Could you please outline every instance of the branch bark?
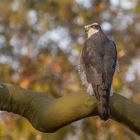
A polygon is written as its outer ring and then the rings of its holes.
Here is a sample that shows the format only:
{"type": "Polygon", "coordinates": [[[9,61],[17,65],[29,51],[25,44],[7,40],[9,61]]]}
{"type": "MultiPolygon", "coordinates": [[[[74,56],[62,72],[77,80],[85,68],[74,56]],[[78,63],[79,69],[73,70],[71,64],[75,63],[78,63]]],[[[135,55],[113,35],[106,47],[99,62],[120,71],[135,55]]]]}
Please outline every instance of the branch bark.
{"type": "MultiPolygon", "coordinates": [[[[45,93],[37,92],[24,89],[14,85],[1,83],[0,86],[0,110],[2,110],[15,113],[20,115],[23,116],[28,119],[35,129],[36,129],[43,132],[54,132],[60,128],[72,122],[86,117],[93,116],[97,115],[97,107],[96,100],[94,96],[90,96],[87,94],[71,94],[58,98],[52,98],[48,97],[45,93]]],[[[130,100],[118,94],[114,94],[110,99],[110,107],[111,119],[113,119],[128,126],[130,129],[140,135],[140,105],[134,103],[130,100]]]]}

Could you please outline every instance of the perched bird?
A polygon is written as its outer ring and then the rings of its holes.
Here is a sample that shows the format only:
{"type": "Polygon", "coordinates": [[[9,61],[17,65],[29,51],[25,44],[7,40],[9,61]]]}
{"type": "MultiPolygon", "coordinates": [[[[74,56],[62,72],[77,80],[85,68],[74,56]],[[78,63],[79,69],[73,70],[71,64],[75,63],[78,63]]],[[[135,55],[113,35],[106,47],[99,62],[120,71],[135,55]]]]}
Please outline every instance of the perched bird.
{"type": "Polygon", "coordinates": [[[105,121],[109,118],[109,96],[111,95],[112,83],[113,76],[117,66],[117,53],[116,46],[114,42],[108,38],[102,30],[100,25],[97,23],[95,23],[85,26],[85,29],[87,33],[87,38],[80,57],[80,63],[79,70],[82,82],[87,88],[87,92],[89,92],[91,96],[95,94],[97,101],[97,103],[98,113],[101,119],[105,121]]]}

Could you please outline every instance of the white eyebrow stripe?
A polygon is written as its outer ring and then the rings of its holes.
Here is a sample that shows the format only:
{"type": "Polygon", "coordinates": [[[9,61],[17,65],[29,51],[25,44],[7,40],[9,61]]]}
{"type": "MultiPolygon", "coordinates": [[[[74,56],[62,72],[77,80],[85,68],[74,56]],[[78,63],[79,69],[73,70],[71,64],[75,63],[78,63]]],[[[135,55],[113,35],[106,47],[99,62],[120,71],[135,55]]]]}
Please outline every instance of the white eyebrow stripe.
{"type": "Polygon", "coordinates": [[[99,24],[95,22],[96,23],[88,24],[90,25],[85,25],[85,28],[87,28],[93,25],[99,25],[99,24]]]}

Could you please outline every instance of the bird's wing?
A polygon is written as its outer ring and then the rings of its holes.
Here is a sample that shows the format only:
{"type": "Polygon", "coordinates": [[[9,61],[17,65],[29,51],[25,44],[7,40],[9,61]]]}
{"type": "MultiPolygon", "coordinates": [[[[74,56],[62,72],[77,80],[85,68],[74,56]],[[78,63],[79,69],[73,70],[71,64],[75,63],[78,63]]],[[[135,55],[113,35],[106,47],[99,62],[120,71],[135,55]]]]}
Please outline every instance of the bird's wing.
{"type": "Polygon", "coordinates": [[[78,69],[82,83],[82,84],[86,86],[87,92],[88,93],[91,95],[94,95],[94,92],[90,81],[87,75],[85,63],[83,61],[83,57],[82,57],[85,50],[86,46],[87,43],[86,42],[81,53],[79,62],[78,69]]]}
{"type": "Polygon", "coordinates": [[[108,88],[108,85],[110,89],[111,87],[109,86],[111,86],[114,73],[117,67],[117,52],[115,43],[112,41],[110,41],[105,44],[105,48],[104,63],[104,74],[105,84],[108,88]]]}
{"type": "MultiPolygon", "coordinates": [[[[89,85],[88,89],[94,88],[95,94],[97,93],[96,90],[97,85],[101,85],[102,83],[103,78],[102,80],[103,61],[103,58],[101,58],[98,52],[99,52],[96,47],[92,46],[94,45],[92,41],[93,40],[87,40],[84,47],[82,51],[81,58],[82,63],[81,61],[81,63],[83,67],[84,74],[89,85]]],[[[100,95],[96,95],[97,98],[100,95]]]]}

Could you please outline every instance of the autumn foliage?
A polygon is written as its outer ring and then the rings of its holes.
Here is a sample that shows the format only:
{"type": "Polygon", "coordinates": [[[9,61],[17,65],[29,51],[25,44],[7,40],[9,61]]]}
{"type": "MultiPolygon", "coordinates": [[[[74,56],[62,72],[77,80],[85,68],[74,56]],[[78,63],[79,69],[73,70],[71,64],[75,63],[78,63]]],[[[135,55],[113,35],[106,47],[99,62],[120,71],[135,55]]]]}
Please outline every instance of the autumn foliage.
{"type": "MultiPolygon", "coordinates": [[[[138,0],[128,0],[120,1],[108,0],[104,1],[98,0],[63,0],[59,1],[55,0],[0,0],[0,81],[2,82],[15,84],[27,89],[31,89],[35,91],[42,91],[51,97],[58,97],[73,93],[82,93],[87,91],[85,89],[81,84],[77,68],[80,53],[86,37],[83,26],[94,21],[99,22],[107,35],[114,39],[117,45],[119,62],[119,72],[115,75],[113,83],[114,90],[120,93],[124,96],[133,100],[139,104],[140,102],[140,91],[139,87],[140,81],[139,61],[140,51],[140,22],[139,24],[140,18],[139,14],[140,12],[140,4],[138,0]]],[[[5,140],[70,140],[74,139],[83,140],[92,140],[93,138],[99,140],[138,140],[139,138],[125,127],[114,121],[109,120],[106,124],[102,123],[99,118],[91,117],[72,124],[53,134],[44,134],[37,131],[30,125],[26,119],[14,114],[5,112],[0,112],[0,139],[5,140]]]]}

